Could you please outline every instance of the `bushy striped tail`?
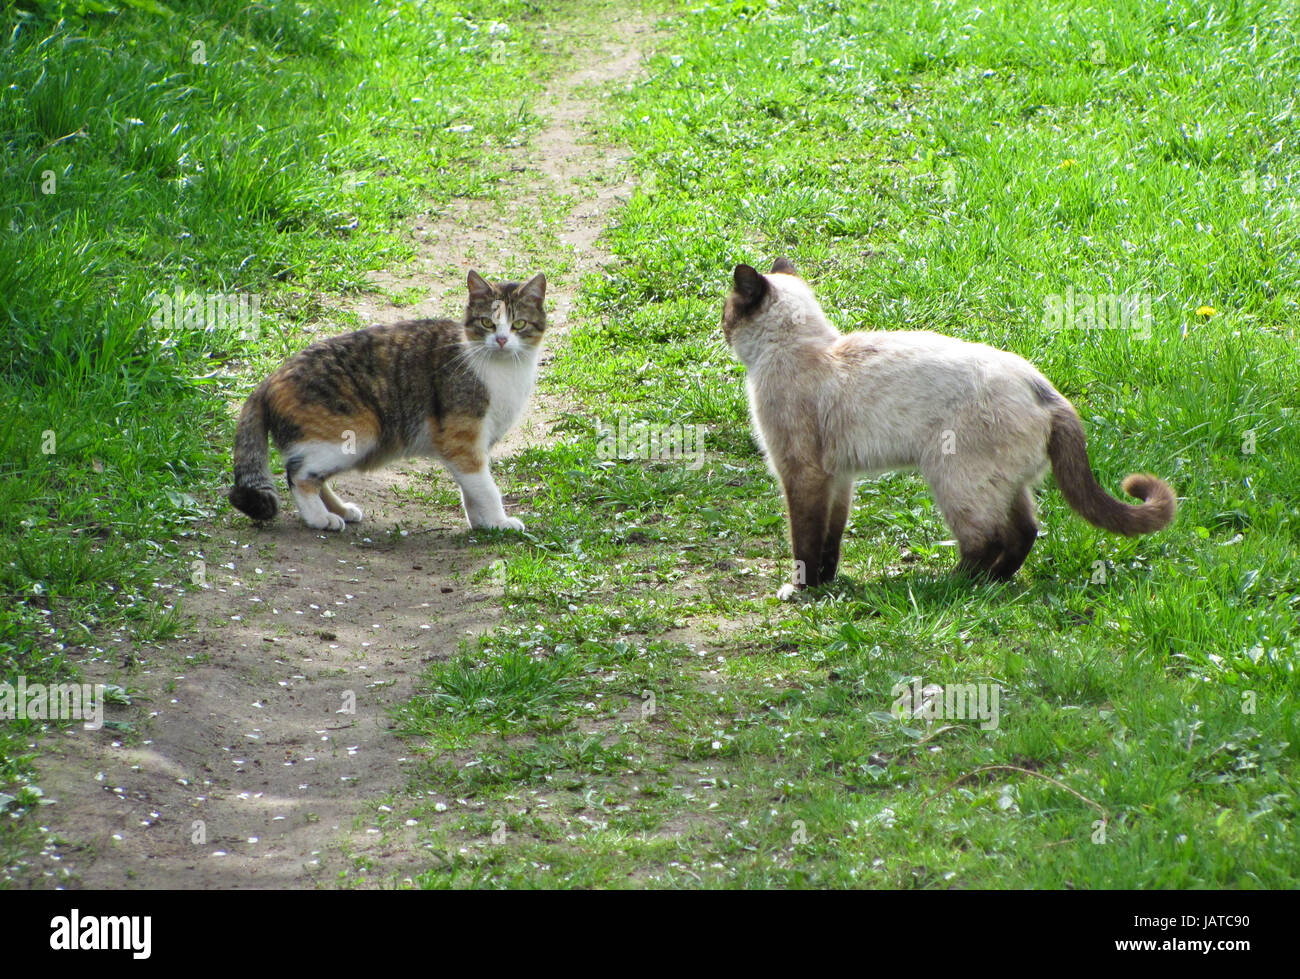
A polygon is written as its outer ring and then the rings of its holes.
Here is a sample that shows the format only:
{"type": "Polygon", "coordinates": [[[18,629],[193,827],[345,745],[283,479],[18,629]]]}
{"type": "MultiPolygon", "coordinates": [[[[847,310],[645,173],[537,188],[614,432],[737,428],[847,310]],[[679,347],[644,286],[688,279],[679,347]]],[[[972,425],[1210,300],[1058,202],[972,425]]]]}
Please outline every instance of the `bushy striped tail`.
{"type": "Polygon", "coordinates": [[[278,501],[270,468],[267,436],[265,383],[255,390],[244,403],[237,424],[233,456],[234,484],[227,495],[232,505],[255,520],[263,521],[272,519],[278,511],[278,501]]]}

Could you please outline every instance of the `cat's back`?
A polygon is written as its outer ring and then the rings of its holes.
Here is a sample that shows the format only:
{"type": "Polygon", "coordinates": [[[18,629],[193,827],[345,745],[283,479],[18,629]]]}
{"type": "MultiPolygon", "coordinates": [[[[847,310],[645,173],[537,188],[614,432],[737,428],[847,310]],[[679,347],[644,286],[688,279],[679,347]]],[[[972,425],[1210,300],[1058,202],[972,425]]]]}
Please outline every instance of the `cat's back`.
{"type": "Polygon", "coordinates": [[[481,385],[467,365],[462,339],[464,326],[452,320],[422,319],[373,326],[317,341],[284,362],[267,380],[268,389],[278,400],[288,398],[337,402],[362,399],[377,408],[393,405],[404,396],[426,397],[429,387],[450,388],[449,396],[481,400],[481,385]]]}
{"type": "Polygon", "coordinates": [[[929,331],[880,331],[846,334],[832,351],[838,366],[834,387],[839,404],[855,406],[850,411],[864,423],[869,418],[911,419],[910,424],[920,430],[941,422],[948,426],[956,416],[989,419],[1039,419],[1045,416],[1044,398],[1055,389],[1032,364],[1016,354],[983,344],[929,331]]]}
{"type": "Polygon", "coordinates": [[[321,373],[336,376],[378,374],[407,361],[418,360],[450,363],[459,352],[462,326],[453,320],[423,319],[376,325],[316,341],[288,359],[272,374],[271,378],[300,377],[321,373]]]}
{"type": "Polygon", "coordinates": [[[1001,378],[1030,381],[1041,376],[1034,366],[1017,354],[985,344],[930,331],[863,331],[846,334],[832,347],[831,353],[838,365],[850,372],[923,376],[931,387],[947,378],[954,382],[1001,378]]]}
{"type": "Polygon", "coordinates": [[[843,334],[835,346],[841,356],[853,358],[875,355],[891,357],[938,358],[955,361],[978,359],[999,359],[1018,356],[985,344],[927,330],[883,330],[879,331],[860,331],[843,334]]]}

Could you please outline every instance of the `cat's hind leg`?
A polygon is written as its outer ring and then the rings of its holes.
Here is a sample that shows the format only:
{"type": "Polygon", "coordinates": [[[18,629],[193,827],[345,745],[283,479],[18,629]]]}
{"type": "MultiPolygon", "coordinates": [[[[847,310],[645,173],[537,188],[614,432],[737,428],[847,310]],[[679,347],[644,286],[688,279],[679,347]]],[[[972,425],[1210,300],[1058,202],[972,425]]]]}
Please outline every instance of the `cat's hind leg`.
{"type": "MultiPolygon", "coordinates": [[[[960,556],[955,571],[958,575],[977,578],[992,578],[1012,543],[1007,537],[1015,495],[1023,492],[1019,484],[1013,484],[996,472],[976,471],[968,466],[965,470],[929,471],[925,473],[938,507],[957,540],[960,556]]],[[[1024,559],[1023,553],[1015,567],[1024,559]]]]}
{"type": "Polygon", "coordinates": [[[339,516],[347,522],[360,522],[364,517],[364,513],[361,508],[350,502],[342,500],[327,483],[322,483],[320,493],[321,498],[328,511],[339,516]]]}
{"type": "Polygon", "coordinates": [[[291,492],[299,511],[299,515],[305,524],[311,528],[338,531],[344,529],[345,521],[343,517],[330,511],[322,499],[320,482],[304,479],[299,479],[290,483],[291,492]]]}
{"type": "Polygon", "coordinates": [[[340,442],[313,441],[296,443],[285,455],[287,479],[301,518],[306,525],[313,528],[337,531],[342,530],[346,523],[345,516],[328,505],[328,499],[341,502],[325,485],[327,480],[337,473],[355,467],[357,457],[354,452],[346,451],[346,443],[340,442]]]}
{"type": "Polygon", "coordinates": [[[992,570],[1001,559],[1004,547],[1000,536],[986,537],[976,533],[955,531],[957,534],[960,558],[953,572],[960,576],[978,579],[991,577],[992,570]]]}
{"type": "Polygon", "coordinates": [[[1030,489],[1022,488],[1012,504],[1007,523],[1002,532],[1003,551],[988,573],[994,580],[1009,581],[1023,564],[1036,541],[1039,529],[1034,513],[1034,504],[1030,489]]]}

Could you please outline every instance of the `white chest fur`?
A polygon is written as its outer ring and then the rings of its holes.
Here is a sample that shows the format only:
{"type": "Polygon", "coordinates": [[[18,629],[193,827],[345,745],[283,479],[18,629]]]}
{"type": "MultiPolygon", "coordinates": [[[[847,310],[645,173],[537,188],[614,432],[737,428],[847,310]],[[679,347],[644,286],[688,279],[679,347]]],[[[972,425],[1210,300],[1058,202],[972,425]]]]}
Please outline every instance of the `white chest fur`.
{"type": "Polygon", "coordinates": [[[487,389],[489,398],[489,409],[484,424],[485,447],[490,447],[502,438],[517,422],[531,394],[536,375],[537,357],[526,355],[519,358],[491,358],[477,367],[477,373],[487,389]]]}

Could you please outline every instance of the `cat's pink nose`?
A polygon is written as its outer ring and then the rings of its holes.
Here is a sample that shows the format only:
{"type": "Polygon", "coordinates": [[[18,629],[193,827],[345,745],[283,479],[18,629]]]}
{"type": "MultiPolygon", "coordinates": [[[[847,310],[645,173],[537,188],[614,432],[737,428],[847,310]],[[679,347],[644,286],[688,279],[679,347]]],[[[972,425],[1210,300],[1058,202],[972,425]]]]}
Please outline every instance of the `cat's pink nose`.
{"type": "Polygon", "coordinates": [[[504,346],[508,343],[509,337],[497,335],[495,338],[500,348],[504,348],[504,346]]]}

